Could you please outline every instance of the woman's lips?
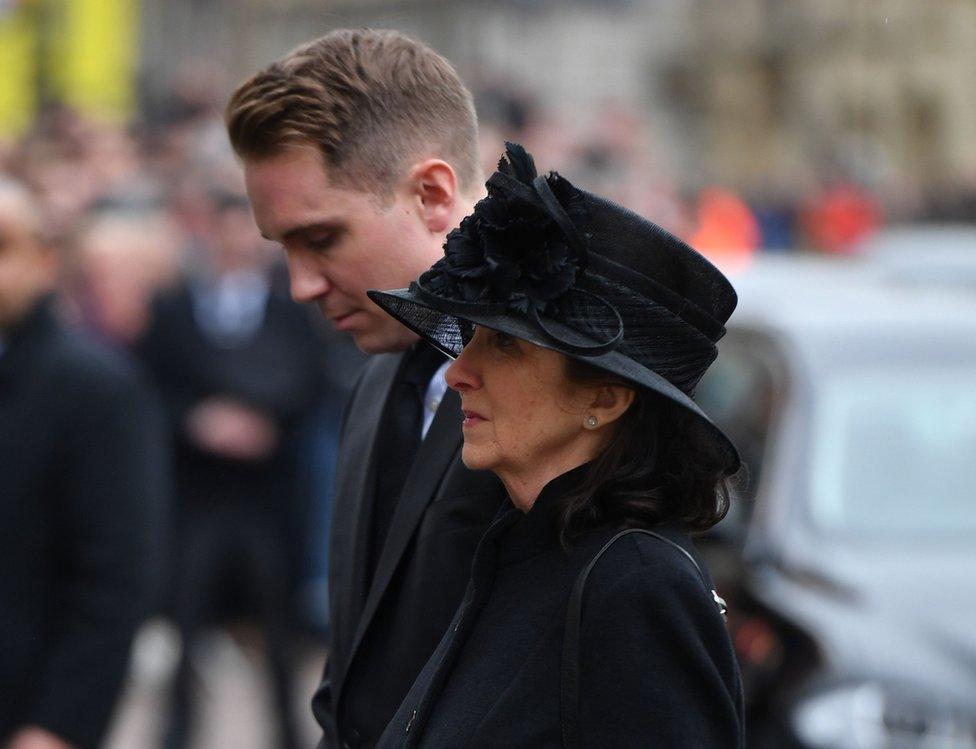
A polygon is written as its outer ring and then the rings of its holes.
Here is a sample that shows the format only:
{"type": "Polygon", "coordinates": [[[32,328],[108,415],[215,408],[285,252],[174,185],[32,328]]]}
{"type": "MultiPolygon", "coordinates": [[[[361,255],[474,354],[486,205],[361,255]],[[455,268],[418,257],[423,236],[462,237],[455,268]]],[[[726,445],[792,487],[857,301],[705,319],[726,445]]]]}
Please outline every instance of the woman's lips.
{"type": "Polygon", "coordinates": [[[488,421],[486,418],[474,411],[466,410],[462,410],[464,418],[462,424],[462,428],[472,427],[480,423],[488,421]]]}

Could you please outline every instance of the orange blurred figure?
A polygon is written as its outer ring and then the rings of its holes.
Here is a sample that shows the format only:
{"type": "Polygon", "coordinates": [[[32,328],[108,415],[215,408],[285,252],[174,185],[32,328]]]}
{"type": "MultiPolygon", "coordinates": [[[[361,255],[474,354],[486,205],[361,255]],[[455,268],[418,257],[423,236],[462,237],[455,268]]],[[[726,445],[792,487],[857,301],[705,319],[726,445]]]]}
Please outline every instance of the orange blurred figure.
{"type": "Polygon", "coordinates": [[[758,221],[749,206],[731,190],[715,187],[707,187],[700,192],[697,212],[698,218],[697,227],[689,238],[689,243],[697,250],[722,269],[727,271],[739,269],[747,264],[761,244],[761,231],[758,221]]]}

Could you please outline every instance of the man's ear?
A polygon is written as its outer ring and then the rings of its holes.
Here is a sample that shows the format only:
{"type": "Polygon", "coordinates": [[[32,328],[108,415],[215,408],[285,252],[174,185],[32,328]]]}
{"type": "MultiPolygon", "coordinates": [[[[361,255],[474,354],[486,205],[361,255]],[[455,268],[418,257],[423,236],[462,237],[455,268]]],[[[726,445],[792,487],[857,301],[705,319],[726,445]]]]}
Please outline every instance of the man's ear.
{"type": "Polygon", "coordinates": [[[459,198],[457,177],[453,168],[444,160],[431,158],[417,163],[411,168],[406,181],[406,187],[415,198],[423,219],[429,231],[434,234],[443,235],[453,228],[454,220],[454,212],[459,198]]]}
{"type": "Polygon", "coordinates": [[[636,395],[633,389],[624,385],[600,385],[591,404],[583,413],[583,426],[589,429],[598,429],[614,422],[624,414],[632,404],[636,395]]]}

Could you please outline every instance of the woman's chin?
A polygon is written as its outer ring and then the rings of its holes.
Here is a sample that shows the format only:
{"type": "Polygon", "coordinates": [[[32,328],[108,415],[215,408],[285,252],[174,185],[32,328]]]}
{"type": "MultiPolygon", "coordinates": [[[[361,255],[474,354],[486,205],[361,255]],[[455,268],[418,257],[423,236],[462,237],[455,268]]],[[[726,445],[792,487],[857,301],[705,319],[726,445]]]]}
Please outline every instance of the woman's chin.
{"type": "Polygon", "coordinates": [[[490,456],[486,454],[484,450],[472,445],[466,443],[463,445],[461,457],[465,467],[471,470],[491,470],[495,463],[490,456]]]}

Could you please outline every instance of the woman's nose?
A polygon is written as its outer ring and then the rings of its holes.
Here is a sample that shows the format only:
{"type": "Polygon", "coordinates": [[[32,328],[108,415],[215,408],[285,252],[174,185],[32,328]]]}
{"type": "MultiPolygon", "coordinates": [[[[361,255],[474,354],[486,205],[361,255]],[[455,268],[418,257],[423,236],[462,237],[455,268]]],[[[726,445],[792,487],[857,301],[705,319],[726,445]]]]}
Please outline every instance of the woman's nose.
{"type": "Polygon", "coordinates": [[[476,389],[482,385],[474,363],[470,347],[466,347],[448,368],[445,374],[446,381],[449,387],[458,392],[464,392],[476,389]]]}

